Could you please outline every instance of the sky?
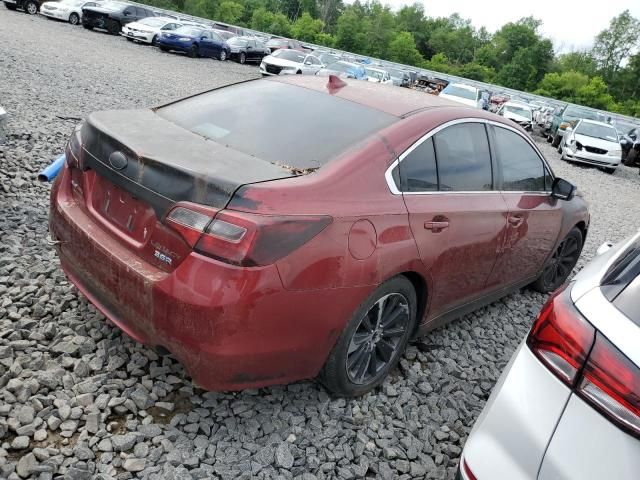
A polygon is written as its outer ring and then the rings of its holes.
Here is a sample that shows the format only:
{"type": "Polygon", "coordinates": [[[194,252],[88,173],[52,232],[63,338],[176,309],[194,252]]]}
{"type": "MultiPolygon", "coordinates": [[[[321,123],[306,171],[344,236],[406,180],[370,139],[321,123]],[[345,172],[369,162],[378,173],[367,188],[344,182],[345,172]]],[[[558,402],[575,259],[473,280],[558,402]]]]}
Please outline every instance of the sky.
{"type": "MultiPolygon", "coordinates": [[[[416,0],[424,5],[425,15],[432,17],[445,17],[457,12],[464,18],[470,19],[475,27],[485,26],[490,32],[494,32],[504,24],[531,15],[543,21],[541,32],[552,40],[556,51],[560,53],[592,46],[594,37],[602,30],[607,28],[611,19],[628,8],[636,18],[640,18],[640,0],[609,0],[598,2],[591,0],[582,1],[574,0],[416,0]]],[[[387,4],[396,10],[407,4],[413,4],[414,0],[380,0],[382,4],[387,4]]]]}

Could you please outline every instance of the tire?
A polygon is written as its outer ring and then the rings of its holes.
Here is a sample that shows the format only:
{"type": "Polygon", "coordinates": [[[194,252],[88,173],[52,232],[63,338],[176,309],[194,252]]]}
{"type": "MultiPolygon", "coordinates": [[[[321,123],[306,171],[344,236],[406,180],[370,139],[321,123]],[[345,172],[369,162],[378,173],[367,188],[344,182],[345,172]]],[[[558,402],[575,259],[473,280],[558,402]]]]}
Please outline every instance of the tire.
{"type": "Polygon", "coordinates": [[[611,175],[615,173],[616,169],[617,168],[603,168],[603,171],[606,173],[611,175]]]}
{"type": "Polygon", "coordinates": [[[556,248],[553,254],[547,261],[539,278],[530,285],[532,289],[541,293],[549,293],[560,287],[566,280],[571,273],[579,258],[583,245],[583,240],[581,231],[575,226],[556,248]]]}
{"type": "Polygon", "coordinates": [[[246,54],[243,52],[241,52],[239,56],[239,63],[241,64],[245,64],[246,62],[246,54]]]}
{"type": "Polygon", "coordinates": [[[127,41],[132,42],[134,42],[134,39],[133,38],[125,37],[127,41]]]}
{"type": "Polygon", "coordinates": [[[154,36],[152,39],[151,44],[152,46],[156,46],[157,44],[157,37],[159,36],[155,35],[154,36]]]}
{"type": "Polygon", "coordinates": [[[88,30],[93,30],[94,27],[92,26],[87,24],[83,24],[83,28],[84,28],[88,30]]]}
{"type": "Polygon", "coordinates": [[[398,363],[415,329],[416,322],[417,302],[415,289],[409,280],[401,275],[387,281],[374,290],[371,294],[358,308],[336,342],[318,377],[328,390],[338,396],[353,397],[362,395],[372,390],[381,384],[389,373],[398,363]],[[372,325],[370,321],[378,315],[381,304],[384,313],[386,308],[391,310],[379,325],[372,325]],[[371,359],[379,363],[372,369],[371,359]],[[383,326],[386,322],[386,334],[383,326]]]}
{"type": "Polygon", "coordinates": [[[16,4],[10,3],[5,3],[5,7],[10,10],[13,11],[15,11],[17,8],[16,4]]]}
{"type": "Polygon", "coordinates": [[[297,75],[301,75],[302,73],[299,69],[296,73],[297,75]]]}
{"type": "Polygon", "coordinates": [[[38,5],[35,1],[31,0],[28,0],[24,5],[24,9],[26,13],[30,15],[34,15],[38,13],[38,5]]]}
{"type": "Polygon", "coordinates": [[[555,135],[551,144],[552,147],[558,147],[562,139],[563,138],[558,135],[555,135]]]}
{"type": "Polygon", "coordinates": [[[72,25],[78,25],[80,22],[80,18],[78,14],[74,12],[72,12],[69,17],[68,22],[72,25]]]}
{"type": "Polygon", "coordinates": [[[559,144],[557,149],[557,153],[561,154],[563,153],[563,149],[562,144],[559,144]]]}
{"type": "Polygon", "coordinates": [[[225,49],[222,49],[218,55],[218,60],[223,62],[227,60],[227,53],[225,49]]]}
{"type": "Polygon", "coordinates": [[[623,162],[624,165],[632,167],[635,166],[638,155],[637,151],[633,148],[631,148],[623,162]]]}
{"type": "Polygon", "coordinates": [[[188,56],[191,58],[198,58],[199,56],[198,46],[196,45],[192,45],[188,53],[188,56]]]}
{"type": "Polygon", "coordinates": [[[553,139],[551,135],[552,134],[548,134],[547,133],[546,138],[547,143],[551,143],[553,139]]]}
{"type": "Polygon", "coordinates": [[[119,22],[112,20],[107,24],[107,30],[109,34],[114,35],[118,35],[121,31],[121,26],[119,22]]]}
{"type": "Polygon", "coordinates": [[[164,46],[159,46],[160,50],[164,52],[168,52],[169,50],[170,49],[164,46]]]}

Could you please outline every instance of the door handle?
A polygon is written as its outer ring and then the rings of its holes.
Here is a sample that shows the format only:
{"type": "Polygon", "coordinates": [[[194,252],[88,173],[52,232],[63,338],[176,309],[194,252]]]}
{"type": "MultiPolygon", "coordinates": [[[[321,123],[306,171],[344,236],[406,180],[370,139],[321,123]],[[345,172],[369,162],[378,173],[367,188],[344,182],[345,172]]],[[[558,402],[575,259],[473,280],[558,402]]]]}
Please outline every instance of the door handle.
{"type": "Polygon", "coordinates": [[[434,233],[438,233],[445,229],[449,227],[449,222],[447,221],[428,221],[424,223],[424,228],[428,230],[430,230],[434,233]]]}
{"type": "Polygon", "coordinates": [[[509,224],[515,227],[519,227],[524,221],[524,216],[520,214],[516,214],[518,215],[509,215],[507,220],[509,224]]]}

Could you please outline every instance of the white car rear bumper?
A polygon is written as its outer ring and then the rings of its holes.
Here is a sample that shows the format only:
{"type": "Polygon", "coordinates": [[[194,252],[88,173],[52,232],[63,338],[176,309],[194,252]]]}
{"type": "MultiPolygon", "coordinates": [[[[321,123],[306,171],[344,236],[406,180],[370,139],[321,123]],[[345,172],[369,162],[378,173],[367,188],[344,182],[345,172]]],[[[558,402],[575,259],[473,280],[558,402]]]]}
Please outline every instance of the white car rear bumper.
{"type": "Polygon", "coordinates": [[[465,461],[478,480],[487,480],[501,478],[512,480],[535,480],[544,457],[545,451],[572,392],[542,365],[523,342],[500,378],[466,443],[463,454],[465,461]]]}

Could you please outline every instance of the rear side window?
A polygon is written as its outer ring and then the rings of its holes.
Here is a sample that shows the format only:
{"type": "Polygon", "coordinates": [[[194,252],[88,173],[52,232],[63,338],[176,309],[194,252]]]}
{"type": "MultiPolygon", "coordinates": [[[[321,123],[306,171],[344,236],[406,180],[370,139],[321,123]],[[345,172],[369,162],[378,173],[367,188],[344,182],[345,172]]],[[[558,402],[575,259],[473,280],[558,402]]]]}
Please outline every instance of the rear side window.
{"type": "Polygon", "coordinates": [[[496,153],[501,166],[503,180],[502,185],[502,191],[546,191],[544,164],[534,149],[520,135],[503,128],[495,127],[496,153]]]}
{"type": "Polygon", "coordinates": [[[375,109],[322,92],[274,81],[252,81],[232,85],[189,98],[156,110],[157,114],[187,130],[233,149],[274,164],[304,169],[320,167],[345,150],[398,120],[393,116],[375,109]]]}
{"type": "Polygon", "coordinates": [[[485,126],[481,123],[467,123],[450,126],[434,135],[435,152],[437,157],[440,189],[442,191],[487,191],[493,189],[491,159],[485,126]]]}
{"type": "Polygon", "coordinates": [[[404,158],[399,164],[400,168],[401,186],[402,191],[408,192],[438,191],[438,183],[436,161],[432,138],[428,138],[408,154],[404,158]]]}

